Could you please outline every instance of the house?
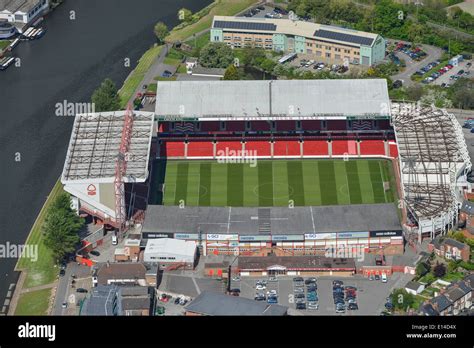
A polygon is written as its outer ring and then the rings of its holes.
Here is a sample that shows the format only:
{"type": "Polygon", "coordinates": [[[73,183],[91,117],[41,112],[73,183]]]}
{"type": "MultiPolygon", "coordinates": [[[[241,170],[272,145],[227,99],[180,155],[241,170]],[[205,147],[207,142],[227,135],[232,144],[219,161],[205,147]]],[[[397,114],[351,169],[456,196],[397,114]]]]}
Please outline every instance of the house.
{"type": "Polygon", "coordinates": [[[154,289],[146,287],[122,287],[115,285],[100,285],[91,290],[85,299],[80,311],[80,315],[89,316],[145,316],[154,315],[154,289]]]}
{"type": "Polygon", "coordinates": [[[456,240],[449,238],[444,238],[442,239],[438,237],[430,242],[428,246],[428,250],[443,258],[457,260],[469,261],[470,255],[470,247],[466,244],[460,242],[456,240]]]}
{"type": "Polygon", "coordinates": [[[197,247],[197,243],[194,241],[189,241],[171,238],[159,238],[155,239],[148,239],[144,253],[144,261],[150,263],[158,263],[162,268],[166,268],[182,266],[189,269],[193,269],[197,263],[198,252],[197,247]]]}
{"type": "Polygon", "coordinates": [[[5,20],[12,23],[27,24],[31,22],[49,9],[49,0],[0,0],[0,20],[5,20]]]}
{"type": "Polygon", "coordinates": [[[241,297],[237,297],[214,292],[204,291],[189,304],[185,308],[185,315],[190,316],[282,316],[287,315],[288,308],[284,306],[272,304],[268,304],[265,302],[259,302],[249,299],[241,297]]]}
{"type": "Polygon", "coordinates": [[[408,293],[415,295],[419,294],[425,289],[425,285],[418,282],[412,281],[411,281],[406,284],[405,289],[408,293]]]}
{"type": "Polygon", "coordinates": [[[453,315],[458,315],[460,311],[466,308],[469,308],[471,304],[472,288],[463,281],[459,281],[453,283],[446,291],[443,295],[453,304],[451,310],[453,315]]]}
{"type": "Polygon", "coordinates": [[[465,230],[463,230],[463,234],[468,238],[474,238],[474,202],[472,202],[468,200],[464,200],[460,210],[459,219],[465,228],[465,230]]]}
{"type": "Polygon", "coordinates": [[[431,303],[433,307],[439,315],[443,316],[447,315],[451,312],[452,308],[452,304],[447,297],[443,295],[439,295],[431,299],[431,303]]]}
{"type": "Polygon", "coordinates": [[[426,303],[421,305],[419,310],[419,314],[425,316],[438,316],[439,314],[434,308],[432,304],[428,302],[429,303],[426,303]]]}
{"type": "Polygon", "coordinates": [[[110,262],[99,265],[97,271],[93,277],[93,286],[100,285],[131,285],[148,286],[146,272],[147,274],[147,267],[142,263],[131,263],[127,262],[117,263],[108,263],[110,262]]]}

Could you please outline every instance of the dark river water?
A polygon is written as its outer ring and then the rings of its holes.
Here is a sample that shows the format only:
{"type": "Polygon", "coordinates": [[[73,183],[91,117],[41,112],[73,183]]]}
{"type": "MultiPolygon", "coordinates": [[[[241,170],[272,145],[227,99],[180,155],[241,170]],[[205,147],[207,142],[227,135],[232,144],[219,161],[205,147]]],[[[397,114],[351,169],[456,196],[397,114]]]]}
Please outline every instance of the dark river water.
{"type": "MultiPolygon", "coordinates": [[[[177,11],[184,6],[194,12],[209,4],[212,0],[67,0],[46,18],[41,26],[48,30],[43,38],[30,42],[22,42],[14,51],[14,55],[21,58],[21,67],[10,66],[6,71],[0,71],[0,244],[12,243],[19,244],[24,243],[35,219],[53,185],[60,176],[70,135],[73,117],[55,117],[55,105],[59,102],[89,102],[91,94],[105,78],[110,77],[119,87],[131,71],[139,58],[155,41],[153,31],[154,23],[164,21],[170,28],[177,24],[177,11]],[[130,58],[133,67],[124,67],[124,58],[130,58]],[[69,18],[74,10],[75,20],[69,18]],[[21,156],[20,161],[15,161],[17,154],[21,156]]],[[[0,258],[0,310],[3,306],[10,283],[15,283],[18,275],[13,271],[17,259],[0,258]]]]}

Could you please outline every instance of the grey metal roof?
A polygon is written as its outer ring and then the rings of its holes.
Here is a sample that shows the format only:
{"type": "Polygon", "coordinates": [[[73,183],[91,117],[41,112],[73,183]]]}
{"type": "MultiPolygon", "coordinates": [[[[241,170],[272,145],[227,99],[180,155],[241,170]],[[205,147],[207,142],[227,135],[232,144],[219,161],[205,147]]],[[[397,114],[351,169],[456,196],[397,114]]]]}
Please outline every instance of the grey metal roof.
{"type": "Polygon", "coordinates": [[[227,21],[215,20],[214,23],[213,27],[216,28],[234,29],[255,30],[272,31],[276,31],[277,26],[276,25],[271,23],[251,22],[239,22],[227,21]]]}
{"type": "MultiPolygon", "coordinates": [[[[76,115],[61,179],[62,183],[86,183],[97,182],[110,183],[114,182],[116,164],[119,153],[124,125],[126,111],[118,111],[114,112],[107,112],[80,114],[76,115]]],[[[124,182],[144,182],[148,176],[148,164],[154,118],[153,112],[133,111],[133,122],[130,139],[130,144],[126,159],[127,163],[126,172],[123,178],[124,182]]]]}
{"type": "Polygon", "coordinates": [[[461,208],[461,212],[463,212],[470,215],[474,215],[474,202],[471,202],[467,200],[464,200],[461,208]]]}
{"type": "Polygon", "coordinates": [[[117,287],[108,285],[99,285],[96,287],[91,289],[85,300],[81,310],[81,315],[92,316],[117,315],[117,313],[114,309],[114,303],[117,299],[117,287]]]}
{"type": "Polygon", "coordinates": [[[357,35],[328,30],[319,29],[315,31],[314,36],[317,38],[334,40],[362,45],[371,46],[374,40],[373,38],[365,37],[357,35]]]}
{"type": "Polygon", "coordinates": [[[467,247],[467,245],[463,243],[453,239],[449,238],[445,238],[442,242],[442,244],[445,244],[456,248],[461,250],[467,247]]]}
{"type": "Polygon", "coordinates": [[[420,313],[426,316],[437,316],[440,314],[433,308],[432,304],[428,303],[426,304],[422,304],[424,305],[420,306],[420,313]]]}
{"type": "Polygon", "coordinates": [[[244,235],[265,234],[291,234],[370,231],[400,231],[401,227],[395,205],[388,202],[388,204],[370,204],[352,205],[295,207],[291,209],[284,207],[258,208],[212,207],[187,207],[183,209],[173,206],[148,205],[142,232],[181,233],[197,233],[236,234],[244,235]],[[259,222],[265,214],[262,213],[269,213],[269,231],[265,231],[259,222]]]}
{"type": "Polygon", "coordinates": [[[189,304],[185,307],[186,311],[204,315],[219,316],[279,316],[286,315],[288,308],[280,305],[269,304],[255,301],[247,298],[231,296],[219,293],[204,291],[189,304]]]}
{"type": "Polygon", "coordinates": [[[409,281],[405,286],[405,288],[412,289],[410,290],[415,290],[415,291],[419,289],[420,286],[422,286],[422,284],[418,282],[413,281],[409,281]]]}
{"type": "Polygon", "coordinates": [[[452,306],[452,304],[447,297],[443,295],[440,295],[431,299],[431,303],[433,304],[435,309],[439,312],[443,311],[451,306],[452,306]]]}
{"type": "Polygon", "coordinates": [[[288,80],[254,81],[159,81],[156,106],[156,115],[180,118],[190,117],[207,118],[216,118],[257,117],[276,119],[283,117],[293,117],[298,118],[320,116],[388,116],[390,107],[387,84],[385,79],[337,79],[333,80],[288,80]]]}

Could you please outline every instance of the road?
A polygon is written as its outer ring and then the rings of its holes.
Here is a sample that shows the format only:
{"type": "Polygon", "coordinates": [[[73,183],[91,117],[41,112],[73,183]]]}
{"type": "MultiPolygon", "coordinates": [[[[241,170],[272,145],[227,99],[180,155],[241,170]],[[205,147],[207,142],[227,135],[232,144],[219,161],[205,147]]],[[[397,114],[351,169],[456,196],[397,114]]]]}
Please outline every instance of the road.
{"type": "MultiPolygon", "coordinates": [[[[89,102],[93,92],[105,78],[110,77],[119,87],[135,66],[139,58],[156,40],[152,28],[157,21],[164,21],[170,28],[178,23],[176,12],[184,6],[194,12],[209,4],[211,0],[137,0],[132,3],[128,0],[75,0],[65,2],[49,15],[41,25],[48,30],[43,38],[29,42],[22,42],[13,53],[21,59],[21,65],[1,72],[0,85],[0,162],[2,166],[0,172],[0,245],[10,244],[23,244],[42,205],[61,172],[74,117],[59,117],[55,115],[56,104],[65,101],[73,103],[89,102]],[[124,58],[129,58],[132,63],[132,67],[125,67],[124,58]],[[71,12],[75,14],[75,20],[70,19],[71,12]]],[[[11,283],[16,283],[18,275],[13,271],[17,260],[13,258],[0,260],[0,304],[3,304],[11,283]]]]}

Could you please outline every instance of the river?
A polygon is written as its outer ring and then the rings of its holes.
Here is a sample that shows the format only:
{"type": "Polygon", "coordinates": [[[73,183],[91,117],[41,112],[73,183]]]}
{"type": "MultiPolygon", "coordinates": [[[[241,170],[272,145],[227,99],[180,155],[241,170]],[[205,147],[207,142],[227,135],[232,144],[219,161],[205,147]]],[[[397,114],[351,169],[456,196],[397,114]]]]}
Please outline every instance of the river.
{"type": "MultiPolygon", "coordinates": [[[[55,104],[61,102],[89,102],[91,94],[107,76],[120,86],[136,64],[137,60],[155,41],[153,31],[154,23],[164,21],[170,28],[177,24],[177,11],[184,6],[194,12],[208,5],[212,0],[67,0],[47,17],[41,26],[47,29],[46,35],[41,39],[30,42],[23,42],[14,50],[14,55],[22,58],[20,67],[13,66],[0,73],[0,246],[8,243],[23,244],[48,194],[61,173],[74,117],[55,117],[55,104]],[[123,61],[129,57],[133,67],[126,67],[123,61]]],[[[13,271],[17,260],[12,258],[1,258],[0,263],[0,308],[2,308],[9,286],[17,280],[18,274],[13,271]]]]}

